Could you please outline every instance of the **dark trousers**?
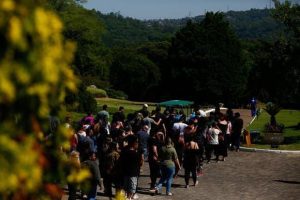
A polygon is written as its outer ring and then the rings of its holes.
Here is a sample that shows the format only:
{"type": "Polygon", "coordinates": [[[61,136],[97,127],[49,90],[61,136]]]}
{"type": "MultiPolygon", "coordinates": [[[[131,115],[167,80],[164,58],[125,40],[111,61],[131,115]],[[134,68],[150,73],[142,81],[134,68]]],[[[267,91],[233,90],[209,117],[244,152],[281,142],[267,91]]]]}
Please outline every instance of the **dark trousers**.
{"type": "Polygon", "coordinates": [[[151,189],[155,188],[155,186],[157,178],[158,178],[162,175],[159,174],[161,174],[160,172],[160,168],[159,164],[155,161],[151,160],[149,160],[150,176],[151,181],[150,188],[153,188],[151,189]]]}
{"type": "Polygon", "coordinates": [[[219,145],[215,145],[209,144],[207,146],[206,153],[206,157],[207,161],[210,161],[211,159],[211,155],[214,150],[214,152],[218,160],[219,155],[218,146],[219,145]]]}
{"type": "Polygon", "coordinates": [[[233,139],[232,137],[233,141],[233,146],[237,149],[241,148],[240,147],[240,136],[241,138],[240,134],[233,134],[233,139]]]}
{"type": "Polygon", "coordinates": [[[77,185],[78,184],[70,184],[69,182],[68,187],[69,192],[69,196],[68,200],[76,200],[77,185]]]}
{"type": "Polygon", "coordinates": [[[188,166],[190,167],[186,167],[185,170],[185,181],[186,185],[190,185],[189,184],[190,173],[192,173],[192,176],[194,184],[196,183],[197,179],[197,170],[196,168],[198,167],[194,166],[188,166]]]}
{"type": "Polygon", "coordinates": [[[103,177],[103,186],[104,184],[105,193],[106,195],[111,196],[112,194],[112,183],[113,179],[112,181],[112,176],[108,174],[105,173],[103,177]]]}

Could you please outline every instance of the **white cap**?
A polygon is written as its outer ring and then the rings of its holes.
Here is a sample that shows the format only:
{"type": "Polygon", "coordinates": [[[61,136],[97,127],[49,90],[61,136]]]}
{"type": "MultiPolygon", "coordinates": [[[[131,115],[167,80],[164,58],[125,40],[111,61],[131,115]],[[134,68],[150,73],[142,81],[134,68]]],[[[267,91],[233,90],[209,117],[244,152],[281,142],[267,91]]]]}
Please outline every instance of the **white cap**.
{"type": "Polygon", "coordinates": [[[148,104],[144,104],[143,106],[147,108],[148,108],[148,104]]]}

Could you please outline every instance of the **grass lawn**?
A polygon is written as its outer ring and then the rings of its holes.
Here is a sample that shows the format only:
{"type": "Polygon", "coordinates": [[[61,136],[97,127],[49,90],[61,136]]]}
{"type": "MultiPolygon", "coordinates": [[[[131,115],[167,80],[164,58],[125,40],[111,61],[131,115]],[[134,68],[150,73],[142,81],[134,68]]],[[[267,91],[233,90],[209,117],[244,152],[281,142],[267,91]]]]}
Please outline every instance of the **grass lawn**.
{"type": "MultiPolygon", "coordinates": [[[[97,104],[97,111],[94,113],[96,113],[102,110],[102,106],[106,104],[108,107],[108,111],[110,114],[110,120],[112,119],[112,115],[117,111],[118,111],[119,107],[122,106],[125,108],[124,113],[125,111],[125,116],[130,113],[134,113],[136,111],[140,110],[145,103],[149,105],[148,109],[150,112],[155,109],[156,105],[156,103],[146,102],[136,102],[132,101],[124,100],[109,98],[96,98],[97,104]]],[[[86,115],[85,113],[69,112],[69,113],[72,117],[73,122],[76,122],[86,115]]]]}
{"type": "Polygon", "coordinates": [[[148,104],[148,109],[150,112],[156,108],[156,103],[148,102],[136,102],[132,101],[124,100],[109,98],[98,98],[96,99],[97,103],[98,111],[102,110],[102,106],[106,104],[108,107],[108,112],[110,113],[110,117],[111,117],[113,113],[117,112],[120,106],[123,106],[124,108],[125,116],[130,113],[133,113],[141,109],[143,105],[144,104],[148,104]]]}
{"type": "MultiPolygon", "coordinates": [[[[276,115],[276,119],[278,123],[284,124],[285,128],[284,127],[284,132],[283,134],[285,138],[285,140],[284,144],[280,145],[278,149],[295,150],[300,150],[300,130],[296,128],[299,122],[300,124],[300,111],[298,110],[282,110],[276,115]]],[[[263,136],[263,132],[265,124],[269,122],[270,118],[270,117],[264,110],[259,117],[258,119],[257,119],[247,128],[250,132],[255,130],[256,131],[260,132],[261,136],[263,136]]],[[[256,144],[252,147],[259,148],[270,148],[270,145],[256,144]]]]}

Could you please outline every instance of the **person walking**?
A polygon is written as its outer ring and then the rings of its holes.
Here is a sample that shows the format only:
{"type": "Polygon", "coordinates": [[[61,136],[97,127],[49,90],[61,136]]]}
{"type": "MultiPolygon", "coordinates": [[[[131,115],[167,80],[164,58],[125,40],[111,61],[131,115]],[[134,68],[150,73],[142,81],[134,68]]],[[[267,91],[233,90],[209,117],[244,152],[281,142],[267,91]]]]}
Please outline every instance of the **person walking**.
{"type": "Polygon", "coordinates": [[[232,133],[233,149],[235,149],[238,153],[240,146],[240,139],[243,127],[243,119],[240,118],[240,113],[236,112],[238,113],[235,113],[235,115],[232,125],[232,133]]]}
{"type": "Polygon", "coordinates": [[[183,166],[185,170],[185,178],[186,188],[189,188],[189,185],[190,173],[192,173],[192,177],[194,185],[195,187],[198,183],[197,176],[197,168],[198,164],[199,152],[200,151],[198,145],[194,140],[193,138],[189,137],[188,137],[185,142],[184,158],[183,165],[183,166]]]}
{"type": "Polygon", "coordinates": [[[140,168],[143,164],[144,160],[143,154],[144,153],[139,151],[138,140],[137,136],[133,135],[129,135],[127,138],[128,144],[126,147],[124,147],[121,153],[119,158],[121,163],[124,183],[124,191],[125,189],[127,199],[132,200],[136,192],[138,181],[138,177],[140,173],[140,168]]]}
{"type": "Polygon", "coordinates": [[[158,132],[152,134],[148,141],[148,149],[149,155],[148,153],[148,158],[150,173],[151,184],[150,185],[150,190],[155,190],[156,179],[161,176],[160,169],[159,158],[158,153],[160,150],[163,144],[164,140],[164,135],[162,132],[158,132]]]}
{"type": "Polygon", "coordinates": [[[181,168],[179,162],[176,151],[173,146],[171,138],[167,137],[169,138],[166,138],[165,144],[161,149],[160,154],[159,152],[159,157],[161,164],[161,170],[162,174],[161,178],[157,184],[155,191],[156,193],[160,193],[162,186],[163,183],[166,182],[166,195],[171,196],[172,196],[171,190],[171,186],[173,181],[173,177],[180,169],[181,168]]]}
{"type": "Polygon", "coordinates": [[[86,169],[90,172],[91,176],[88,180],[84,182],[84,187],[82,187],[83,193],[87,195],[87,199],[90,200],[96,200],[97,192],[97,187],[99,184],[100,190],[102,190],[102,186],[101,177],[97,162],[96,161],[96,156],[94,152],[90,150],[89,155],[89,159],[81,163],[81,167],[84,169],[86,169]]]}

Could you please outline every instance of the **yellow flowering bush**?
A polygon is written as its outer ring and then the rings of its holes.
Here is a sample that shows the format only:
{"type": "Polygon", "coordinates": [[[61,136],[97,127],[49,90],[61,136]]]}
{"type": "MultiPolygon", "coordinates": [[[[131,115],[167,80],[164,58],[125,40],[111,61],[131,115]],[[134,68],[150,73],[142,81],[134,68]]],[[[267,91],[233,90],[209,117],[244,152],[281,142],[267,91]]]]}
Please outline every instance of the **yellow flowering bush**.
{"type": "Polygon", "coordinates": [[[75,47],[73,43],[65,41],[62,35],[63,25],[55,13],[46,9],[42,0],[0,0],[0,7],[0,123],[0,199],[58,199],[62,190],[58,187],[58,183],[64,184],[66,180],[78,182],[90,175],[85,172],[75,172],[67,176],[64,172],[68,159],[61,153],[70,146],[68,142],[71,132],[61,127],[50,137],[46,137],[50,134],[49,121],[49,116],[54,113],[60,116],[65,96],[65,90],[76,91],[76,78],[70,68],[75,47]]]}

